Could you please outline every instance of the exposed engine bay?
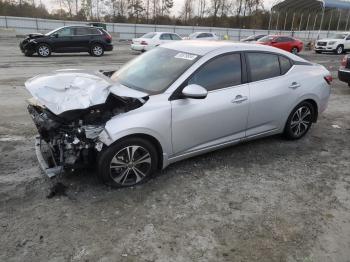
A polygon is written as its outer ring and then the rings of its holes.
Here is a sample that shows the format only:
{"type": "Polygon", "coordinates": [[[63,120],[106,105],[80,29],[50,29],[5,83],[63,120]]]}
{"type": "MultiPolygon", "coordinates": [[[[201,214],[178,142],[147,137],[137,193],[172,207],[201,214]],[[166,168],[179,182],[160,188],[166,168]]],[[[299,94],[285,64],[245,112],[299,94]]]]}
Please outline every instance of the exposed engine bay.
{"type": "MultiPolygon", "coordinates": [[[[77,109],[65,111],[59,114],[55,114],[43,104],[44,100],[39,97],[34,97],[28,100],[28,110],[39,132],[39,136],[36,140],[36,151],[39,162],[46,173],[50,177],[56,175],[66,169],[74,169],[91,166],[95,161],[97,152],[102,150],[103,146],[102,142],[98,142],[98,137],[104,129],[106,122],[115,116],[139,108],[147,101],[148,97],[140,98],[136,97],[120,97],[110,91],[105,102],[81,109],[77,109]]],[[[65,96],[59,101],[66,101],[65,96]]],[[[105,90],[101,89],[104,95],[105,90]]],[[[96,89],[94,93],[96,96],[96,89]]]]}

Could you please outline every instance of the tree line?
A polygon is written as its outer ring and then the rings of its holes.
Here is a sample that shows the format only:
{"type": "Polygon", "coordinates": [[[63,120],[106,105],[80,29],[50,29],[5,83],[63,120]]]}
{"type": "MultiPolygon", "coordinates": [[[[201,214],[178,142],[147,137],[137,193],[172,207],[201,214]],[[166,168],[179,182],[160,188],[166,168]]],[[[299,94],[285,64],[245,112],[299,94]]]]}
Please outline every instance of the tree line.
{"type": "Polygon", "coordinates": [[[52,0],[50,10],[40,1],[39,5],[33,0],[0,0],[0,15],[7,16],[16,16],[58,19],[88,21],[93,21],[150,24],[181,25],[225,27],[234,28],[259,28],[264,29],[268,27],[269,19],[269,12],[264,9],[263,0],[185,0],[177,15],[174,11],[174,0],[52,0]]]}

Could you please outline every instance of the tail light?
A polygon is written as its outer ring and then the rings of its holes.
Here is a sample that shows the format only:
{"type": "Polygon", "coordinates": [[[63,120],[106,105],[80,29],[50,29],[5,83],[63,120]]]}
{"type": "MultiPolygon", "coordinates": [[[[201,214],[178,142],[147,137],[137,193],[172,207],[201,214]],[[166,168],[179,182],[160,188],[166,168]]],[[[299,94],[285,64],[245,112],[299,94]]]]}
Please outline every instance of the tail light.
{"type": "Polygon", "coordinates": [[[141,45],[148,45],[148,43],[147,42],[143,40],[142,42],[141,40],[141,45]]]}
{"type": "Polygon", "coordinates": [[[343,66],[345,68],[347,65],[348,55],[345,55],[342,60],[341,62],[341,66],[343,66]]]}
{"type": "Polygon", "coordinates": [[[105,39],[108,41],[112,41],[112,36],[108,33],[106,34],[105,35],[105,39]]]}
{"type": "Polygon", "coordinates": [[[330,75],[326,76],[324,78],[326,82],[327,82],[330,86],[333,80],[333,77],[330,75]]]}

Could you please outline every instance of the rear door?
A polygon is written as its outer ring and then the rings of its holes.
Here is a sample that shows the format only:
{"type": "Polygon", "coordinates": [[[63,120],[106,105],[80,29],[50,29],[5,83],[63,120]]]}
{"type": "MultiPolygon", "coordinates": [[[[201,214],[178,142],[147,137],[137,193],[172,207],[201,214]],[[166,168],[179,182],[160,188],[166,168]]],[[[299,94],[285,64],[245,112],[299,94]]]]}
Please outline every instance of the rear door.
{"type": "Polygon", "coordinates": [[[77,51],[88,51],[89,49],[89,44],[93,37],[92,33],[88,27],[77,27],[75,28],[74,41],[74,47],[76,50],[77,51]]]}
{"type": "Polygon", "coordinates": [[[247,121],[249,102],[249,85],[242,82],[242,78],[243,72],[241,64],[241,56],[238,52],[233,54],[227,54],[214,58],[198,69],[182,87],[184,87],[189,84],[198,84],[204,87],[208,90],[208,96],[204,99],[192,99],[180,97],[171,101],[172,109],[172,136],[173,150],[175,154],[184,154],[244,138],[247,121]]]}
{"type": "Polygon", "coordinates": [[[298,77],[293,74],[292,63],[287,57],[271,53],[253,52],[246,53],[246,58],[248,69],[248,75],[250,90],[250,104],[247,131],[247,137],[275,131],[282,128],[286,120],[286,114],[288,117],[290,108],[293,106],[298,96],[298,88],[302,86],[296,79],[298,77]]]}
{"type": "Polygon", "coordinates": [[[171,35],[168,33],[163,33],[162,35],[161,33],[159,40],[160,38],[160,43],[162,44],[167,43],[171,41],[172,41],[171,35]]]}

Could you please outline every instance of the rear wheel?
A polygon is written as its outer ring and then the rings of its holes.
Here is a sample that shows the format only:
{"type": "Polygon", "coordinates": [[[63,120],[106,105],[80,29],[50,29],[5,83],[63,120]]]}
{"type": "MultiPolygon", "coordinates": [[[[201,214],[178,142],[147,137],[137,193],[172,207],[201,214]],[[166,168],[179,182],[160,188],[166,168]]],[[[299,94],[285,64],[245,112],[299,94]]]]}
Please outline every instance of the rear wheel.
{"type": "Polygon", "coordinates": [[[51,49],[49,45],[42,43],[43,44],[39,44],[37,48],[37,52],[40,57],[49,57],[51,54],[51,49]]]}
{"type": "Polygon", "coordinates": [[[127,187],[136,185],[147,181],[157,169],[158,163],[158,158],[156,148],[148,141],[141,138],[129,138],[112,145],[101,153],[98,163],[99,175],[102,180],[107,184],[114,187],[127,187]]]}
{"type": "Polygon", "coordinates": [[[285,128],[284,135],[289,139],[294,140],[299,139],[306,135],[310,128],[311,128],[315,113],[315,110],[312,104],[308,102],[302,102],[293,110],[288,119],[285,128]]]}
{"type": "Polygon", "coordinates": [[[102,56],[104,53],[104,49],[102,45],[98,44],[94,44],[91,46],[90,53],[92,55],[98,57],[102,56]]]}

